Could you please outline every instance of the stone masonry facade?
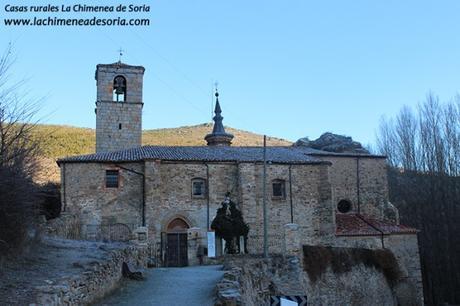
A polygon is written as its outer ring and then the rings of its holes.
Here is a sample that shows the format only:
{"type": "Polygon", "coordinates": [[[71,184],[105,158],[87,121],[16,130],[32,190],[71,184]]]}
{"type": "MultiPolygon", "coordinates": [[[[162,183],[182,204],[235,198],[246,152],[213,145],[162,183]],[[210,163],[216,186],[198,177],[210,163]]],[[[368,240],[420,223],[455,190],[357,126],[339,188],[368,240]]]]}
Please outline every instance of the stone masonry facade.
{"type": "MultiPolygon", "coordinates": [[[[263,234],[262,229],[263,220],[262,215],[262,165],[246,163],[233,164],[199,163],[177,163],[157,161],[147,161],[143,163],[134,163],[122,164],[123,168],[145,173],[145,215],[150,239],[159,241],[161,232],[165,232],[170,221],[178,217],[185,220],[190,227],[199,227],[204,238],[208,225],[208,199],[209,201],[209,223],[213,219],[227,192],[231,192],[231,198],[240,205],[244,217],[250,228],[248,250],[253,253],[262,253],[263,234]],[[192,195],[192,181],[196,178],[206,179],[209,190],[206,197],[196,199],[192,195]]],[[[141,225],[142,219],[142,177],[121,168],[119,164],[83,163],[66,163],[61,169],[66,184],[61,190],[66,211],[79,215],[83,224],[91,225],[121,223],[141,225]],[[118,169],[120,174],[120,188],[105,188],[105,170],[118,169]]],[[[312,243],[331,238],[334,234],[333,219],[333,210],[330,195],[322,189],[322,183],[327,184],[327,165],[272,165],[267,168],[267,191],[271,190],[271,182],[276,179],[285,181],[287,186],[285,198],[267,197],[267,205],[270,212],[269,218],[270,252],[281,252],[283,231],[283,226],[291,221],[291,197],[292,203],[293,220],[302,228],[304,243],[312,243]],[[292,182],[289,182],[289,168],[291,168],[292,182]],[[292,197],[290,193],[289,183],[292,184],[292,197]]]]}
{"type": "Polygon", "coordinates": [[[120,63],[105,65],[98,65],[96,72],[97,90],[96,113],[96,152],[103,152],[136,147],[141,147],[142,119],[142,111],[143,103],[142,92],[144,68],[139,66],[130,66],[120,63]],[[126,85],[124,97],[124,101],[114,101],[113,93],[114,89],[114,79],[118,76],[122,76],[126,81],[126,85]]]}
{"type": "MultiPolygon", "coordinates": [[[[204,238],[208,227],[225,197],[226,192],[230,192],[232,200],[239,204],[245,220],[250,225],[248,252],[261,254],[263,242],[263,164],[257,163],[176,162],[156,160],[148,160],[143,162],[131,163],[65,163],[61,168],[64,185],[62,189],[63,206],[68,212],[79,214],[82,224],[90,225],[123,223],[141,226],[143,209],[142,201],[145,196],[145,217],[150,239],[158,243],[161,238],[161,232],[166,232],[169,222],[176,218],[181,218],[191,227],[199,227],[204,238]],[[202,178],[207,182],[208,190],[206,197],[192,197],[192,179],[202,178]],[[105,188],[105,170],[119,170],[119,188],[105,188]],[[128,170],[145,173],[145,186],[142,176],[128,170]]],[[[352,203],[356,203],[356,184],[349,179],[356,174],[353,167],[347,172],[348,167],[324,164],[298,165],[271,164],[267,166],[267,203],[269,214],[269,252],[282,252],[284,224],[295,223],[299,225],[303,244],[334,244],[336,205],[342,199],[349,199],[352,203]],[[272,197],[272,183],[275,179],[285,182],[285,196],[281,198],[272,197]]],[[[368,187],[381,179],[381,172],[363,171],[360,175],[360,197],[373,200],[375,202],[363,202],[362,207],[369,214],[380,218],[380,210],[368,208],[372,205],[385,202],[387,193],[368,187]]],[[[381,159],[374,159],[377,170],[381,165],[381,159]]],[[[354,161],[345,159],[345,165],[354,161]]],[[[366,160],[368,166],[372,161],[366,160]]]]}

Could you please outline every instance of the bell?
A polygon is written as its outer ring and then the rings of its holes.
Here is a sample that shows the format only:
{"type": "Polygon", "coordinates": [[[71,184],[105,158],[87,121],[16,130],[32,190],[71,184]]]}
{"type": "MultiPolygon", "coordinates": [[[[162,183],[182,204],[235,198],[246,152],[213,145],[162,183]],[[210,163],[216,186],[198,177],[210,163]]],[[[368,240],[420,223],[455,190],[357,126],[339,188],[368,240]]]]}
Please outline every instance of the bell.
{"type": "Polygon", "coordinates": [[[117,86],[115,90],[115,93],[118,95],[124,94],[124,88],[121,86],[117,86]]]}
{"type": "Polygon", "coordinates": [[[116,94],[122,94],[125,92],[126,86],[126,82],[124,78],[120,76],[119,76],[114,79],[114,86],[116,94]]]}

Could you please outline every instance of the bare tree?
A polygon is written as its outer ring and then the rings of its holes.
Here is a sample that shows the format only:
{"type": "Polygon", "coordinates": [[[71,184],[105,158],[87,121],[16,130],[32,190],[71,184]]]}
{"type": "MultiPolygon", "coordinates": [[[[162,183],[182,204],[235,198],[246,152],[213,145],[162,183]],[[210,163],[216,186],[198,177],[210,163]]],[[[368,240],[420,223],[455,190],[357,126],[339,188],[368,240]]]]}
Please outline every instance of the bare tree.
{"type": "Polygon", "coordinates": [[[446,173],[446,162],[444,145],[445,145],[442,133],[443,112],[438,98],[433,96],[430,92],[427,96],[425,103],[419,105],[419,115],[420,135],[421,147],[422,161],[425,167],[425,170],[431,173],[446,173]]]}
{"type": "Polygon", "coordinates": [[[417,144],[416,146],[417,138],[418,126],[417,121],[413,113],[409,107],[404,106],[396,118],[395,128],[394,132],[396,136],[396,143],[392,144],[395,145],[397,149],[397,159],[401,161],[401,166],[405,169],[413,170],[417,170],[418,163],[417,144]]]}
{"type": "Polygon", "coordinates": [[[25,240],[28,229],[32,226],[37,212],[36,189],[32,181],[33,174],[37,168],[36,160],[39,150],[38,143],[32,139],[31,132],[34,126],[34,119],[39,107],[40,100],[28,99],[23,89],[24,81],[12,82],[11,68],[13,63],[12,51],[10,45],[0,58],[0,255],[8,250],[19,249],[25,240]]]}
{"type": "Polygon", "coordinates": [[[389,164],[394,167],[399,167],[405,170],[426,172],[439,174],[456,175],[460,173],[460,101],[458,97],[452,102],[440,104],[438,98],[429,92],[424,102],[419,104],[416,113],[406,106],[402,108],[394,120],[382,117],[377,135],[377,147],[378,153],[387,155],[389,164]]]}
{"type": "Polygon", "coordinates": [[[389,181],[390,199],[400,211],[401,222],[420,229],[419,240],[425,298],[425,302],[430,305],[437,305],[445,303],[454,304],[460,303],[460,294],[457,289],[460,285],[459,275],[450,271],[460,271],[460,227],[457,221],[460,217],[459,203],[460,197],[460,96],[447,103],[440,103],[438,97],[429,92],[424,102],[419,104],[416,113],[408,107],[403,107],[394,120],[382,118],[377,137],[377,142],[379,153],[387,155],[389,159],[389,181]]]}
{"type": "Polygon", "coordinates": [[[396,153],[395,147],[396,137],[394,130],[393,120],[382,117],[380,121],[379,130],[377,136],[377,149],[378,153],[387,156],[387,160],[390,165],[394,167],[397,167],[399,163],[399,159],[396,153]]]}
{"type": "Polygon", "coordinates": [[[10,80],[11,75],[10,70],[13,61],[11,53],[11,47],[8,47],[0,59],[0,166],[7,166],[14,169],[18,169],[29,176],[33,175],[35,168],[35,159],[38,153],[38,144],[31,139],[31,132],[36,123],[35,117],[39,109],[40,100],[33,99],[29,99],[26,94],[21,93],[25,81],[20,81],[12,83],[10,80]]]}
{"type": "MultiPolygon", "coordinates": [[[[451,102],[446,105],[443,111],[443,131],[444,145],[446,160],[446,165],[448,174],[455,176],[459,175],[460,149],[460,114],[459,103],[451,102]]],[[[457,96],[455,99],[460,103],[460,98],[457,96]]]]}

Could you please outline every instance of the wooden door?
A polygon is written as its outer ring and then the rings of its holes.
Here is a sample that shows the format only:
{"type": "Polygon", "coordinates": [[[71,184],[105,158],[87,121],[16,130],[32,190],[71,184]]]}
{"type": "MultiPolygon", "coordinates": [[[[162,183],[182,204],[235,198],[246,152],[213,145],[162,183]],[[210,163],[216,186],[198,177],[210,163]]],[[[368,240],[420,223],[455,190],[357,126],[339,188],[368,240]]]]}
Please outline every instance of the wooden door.
{"type": "Polygon", "coordinates": [[[167,233],[166,260],[166,265],[169,267],[180,267],[188,265],[187,244],[187,233],[167,233]]]}

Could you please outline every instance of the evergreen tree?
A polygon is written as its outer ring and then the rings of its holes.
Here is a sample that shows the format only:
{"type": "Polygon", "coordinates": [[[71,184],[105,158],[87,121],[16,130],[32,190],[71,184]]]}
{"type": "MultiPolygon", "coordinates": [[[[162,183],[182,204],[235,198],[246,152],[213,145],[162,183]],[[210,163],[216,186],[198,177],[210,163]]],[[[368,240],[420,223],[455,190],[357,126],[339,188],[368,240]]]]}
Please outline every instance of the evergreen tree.
{"type": "Polygon", "coordinates": [[[229,191],[226,195],[226,199],[222,202],[222,206],[217,211],[216,216],[212,222],[211,227],[215,231],[217,236],[225,240],[226,244],[226,248],[225,253],[232,254],[236,253],[235,242],[238,241],[239,237],[243,236],[246,241],[249,230],[249,226],[245,223],[241,211],[237,207],[236,203],[230,200],[230,194],[229,191]]]}

